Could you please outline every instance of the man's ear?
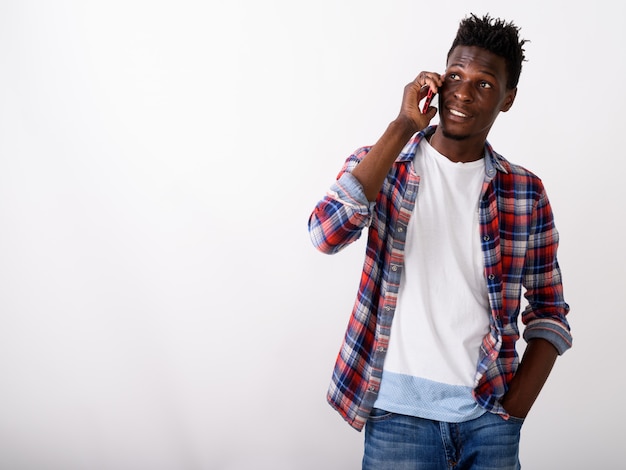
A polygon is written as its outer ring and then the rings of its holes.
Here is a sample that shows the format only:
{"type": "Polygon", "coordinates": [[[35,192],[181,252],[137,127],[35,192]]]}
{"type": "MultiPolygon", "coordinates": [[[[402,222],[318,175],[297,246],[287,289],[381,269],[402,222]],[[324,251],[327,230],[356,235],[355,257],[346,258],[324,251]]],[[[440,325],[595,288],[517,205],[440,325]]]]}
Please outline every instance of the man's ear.
{"type": "Polygon", "coordinates": [[[517,90],[517,86],[516,88],[509,90],[507,90],[506,94],[505,99],[501,108],[501,112],[506,112],[510,109],[514,102],[516,96],[517,90]]]}

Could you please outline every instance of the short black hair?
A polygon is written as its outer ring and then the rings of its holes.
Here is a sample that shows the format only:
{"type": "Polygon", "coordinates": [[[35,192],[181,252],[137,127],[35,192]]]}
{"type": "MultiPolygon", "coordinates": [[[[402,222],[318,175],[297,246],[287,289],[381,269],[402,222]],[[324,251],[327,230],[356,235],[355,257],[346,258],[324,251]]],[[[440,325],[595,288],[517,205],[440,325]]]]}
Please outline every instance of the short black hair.
{"type": "Polygon", "coordinates": [[[520,39],[519,34],[520,28],[510,22],[497,18],[491,18],[488,13],[481,18],[472,13],[469,17],[464,18],[460,23],[456,36],[448,53],[448,58],[456,46],[476,46],[487,50],[494,54],[504,58],[506,62],[507,78],[507,88],[512,89],[518,85],[522,67],[522,62],[526,60],[523,47],[527,40],[520,39]]]}

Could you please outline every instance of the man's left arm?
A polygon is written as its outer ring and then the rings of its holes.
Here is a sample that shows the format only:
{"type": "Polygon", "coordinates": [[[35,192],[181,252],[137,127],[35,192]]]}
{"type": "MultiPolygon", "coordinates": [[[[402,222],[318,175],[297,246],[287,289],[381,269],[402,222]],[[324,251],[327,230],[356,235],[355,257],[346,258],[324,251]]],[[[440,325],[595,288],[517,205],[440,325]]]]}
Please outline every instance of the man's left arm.
{"type": "Polygon", "coordinates": [[[524,286],[527,290],[525,295],[529,304],[522,315],[522,320],[525,325],[524,337],[527,342],[527,346],[515,375],[509,384],[508,390],[501,402],[506,411],[511,415],[522,418],[526,417],[547,379],[558,356],[571,347],[572,341],[569,325],[566,318],[570,306],[564,301],[560,267],[557,260],[559,236],[554,223],[552,211],[545,191],[542,186],[541,195],[533,212],[531,233],[529,239],[525,267],[524,286]]]}
{"type": "Polygon", "coordinates": [[[509,389],[503,398],[501,404],[509,414],[515,417],[522,418],[526,417],[544,385],[550,373],[558,355],[558,351],[548,340],[537,338],[530,341],[527,346],[522,359],[514,377],[509,384],[509,389]]]}

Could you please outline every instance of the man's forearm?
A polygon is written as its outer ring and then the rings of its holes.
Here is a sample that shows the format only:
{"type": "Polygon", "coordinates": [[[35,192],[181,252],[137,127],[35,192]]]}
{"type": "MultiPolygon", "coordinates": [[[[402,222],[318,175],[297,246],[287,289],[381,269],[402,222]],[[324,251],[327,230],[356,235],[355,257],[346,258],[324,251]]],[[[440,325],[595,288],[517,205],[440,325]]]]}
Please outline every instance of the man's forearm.
{"type": "Polygon", "coordinates": [[[381,188],[385,178],[396,158],[415,132],[406,120],[401,119],[397,119],[390,123],[385,132],[359,164],[353,169],[352,174],[361,184],[368,201],[374,201],[376,198],[381,188]]]}
{"type": "Polygon", "coordinates": [[[543,339],[536,338],[529,341],[520,364],[514,377],[510,383],[509,390],[503,398],[501,403],[507,412],[513,416],[523,418],[527,415],[545,383],[550,373],[558,355],[556,348],[549,342],[543,339]]]}

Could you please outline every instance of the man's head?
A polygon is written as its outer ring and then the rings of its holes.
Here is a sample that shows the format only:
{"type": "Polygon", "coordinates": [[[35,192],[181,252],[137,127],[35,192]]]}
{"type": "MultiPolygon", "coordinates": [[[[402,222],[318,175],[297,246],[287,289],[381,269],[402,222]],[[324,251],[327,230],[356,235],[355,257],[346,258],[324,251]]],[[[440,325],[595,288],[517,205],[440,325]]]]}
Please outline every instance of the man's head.
{"type": "Polygon", "coordinates": [[[501,20],[495,20],[487,16],[479,19],[476,15],[472,15],[461,22],[452,46],[448,54],[443,84],[439,88],[439,125],[432,141],[436,141],[438,151],[455,161],[467,161],[478,156],[478,152],[483,148],[487,135],[500,112],[507,112],[512,106],[516,96],[521,64],[524,59],[523,41],[518,38],[518,28],[501,20]]]}
{"type": "Polygon", "coordinates": [[[491,18],[488,14],[480,18],[472,13],[470,16],[461,21],[456,36],[448,53],[448,59],[456,46],[476,46],[487,50],[504,59],[506,63],[507,79],[507,88],[512,89],[517,87],[522,67],[522,63],[525,59],[523,45],[528,41],[519,39],[519,28],[511,22],[508,23],[500,19],[491,18]]]}

